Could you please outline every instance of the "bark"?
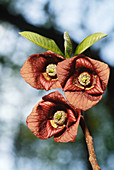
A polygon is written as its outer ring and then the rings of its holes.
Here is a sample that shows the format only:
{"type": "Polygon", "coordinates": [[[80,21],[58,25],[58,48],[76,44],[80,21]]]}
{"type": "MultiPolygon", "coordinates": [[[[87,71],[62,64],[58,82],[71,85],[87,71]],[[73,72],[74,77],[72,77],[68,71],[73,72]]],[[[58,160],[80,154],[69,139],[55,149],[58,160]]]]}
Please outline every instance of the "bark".
{"type": "Polygon", "coordinates": [[[81,116],[80,123],[82,129],[84,134],[87,146],[89,154],[89,160],[93,169],[94,170],[101,170],[101,169],[98,164],[96,158],[94,147],[93,143],[93,139],[89,132],[89,131],[86,124],[83,116],[81,116]]]}

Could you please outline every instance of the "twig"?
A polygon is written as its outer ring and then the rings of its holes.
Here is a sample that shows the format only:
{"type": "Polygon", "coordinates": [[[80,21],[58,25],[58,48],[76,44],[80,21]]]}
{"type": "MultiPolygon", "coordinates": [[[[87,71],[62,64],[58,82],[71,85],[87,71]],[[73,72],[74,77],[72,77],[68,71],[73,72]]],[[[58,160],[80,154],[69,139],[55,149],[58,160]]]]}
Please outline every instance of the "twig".
{"type": "Polygon", "coordinates": [[[101,169],[98,164],[96,158],[95,152],[93,144],[93,139],[89,132],[89,131],[86,124],[83,116],[81,116],[80,123],[82,129],[84,134],[87,146],[89,153],[89,160],[93,169],[94,170],[101,170],[101,169]]]}

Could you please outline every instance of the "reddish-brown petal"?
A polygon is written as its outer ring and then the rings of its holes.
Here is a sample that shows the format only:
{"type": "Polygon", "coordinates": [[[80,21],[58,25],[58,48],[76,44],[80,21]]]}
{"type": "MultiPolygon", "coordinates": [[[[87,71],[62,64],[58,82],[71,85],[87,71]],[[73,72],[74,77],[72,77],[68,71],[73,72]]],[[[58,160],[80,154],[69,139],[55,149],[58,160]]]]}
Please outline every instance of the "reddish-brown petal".
{"type": "Polygon", "coordinates": [[[41,54],[43,54],[47,57],[50,58],[48,57],[55,59],[53,60],[57,63],[60,62],[65,59],[65,58],[49,50],[50,51],[48,51],[44,53],[41,54]]]}
{"type": "Polygon", "coordinates": [[[76,68],[83,67],[89,68],[89,69],[93,71],[93,66],[91,62],[89,61],[87,57],[83,55],[79,55],[77,60],[76,61],[76,68]]]}
{"type": "Polygon", "coordinates": [[[51,116],[51,110],[53,113],[53,110],[52,110],[55,106],[56,104],[52,102],[48,101],[43,101],[41,102],[40,102],[38,107],[39,113],[40,111],[44,113],[43,114],[47,115],[48,118],[49,114],[49,112],[51,116]]]}
{"type": "Polygon", "coordinates": [[[69,103],[71,102],[66,101],[62,94],[58,91],[54,91],[56,92],[53,92],[49,94],[44,96],[43,99],[45,101],[49,101],[54,103],[58,105],[59,107],[59,104],[62,108],[63,106],[63,110],[69,109],[74,110],[74,107],[69,103]]]}
{"type": "Polygon", "coordinates": [[[33,87],[37,89],[44,89],[44,88],[40,82],[39,80],[40,74],[36,73],[34,73],[32,72],[32,68],[27,66],[29,65],[26,63],[27,65],[26,64],[27,68],[23,67],[25,68],[22,67],[21,71],[21,75],[24,80],[33,87]],[[25,71],[25,70],[29,72],[28,73],[26,72],[25,71]]]}
{"type": "Polygon", "coordinates": [[[110,71],[109,66],[103,62],[102,62],[89,58],[89,59],[93,65],[95,69],[95,70],[99,77],[101,81],[101,84],[103,91],[106,89],[108,82],[110,71]]]}
{"type": "Polygon", "coordinates": [[[63,104],[63,105],[67,104],[67,102],[64,98],[62,94],[58,91],[54,91],[56,92],[53,92],[49,94],[44,96],[43,99],[43,100],[47,101],[47,100],[51,102],[53,102],[57,104],[63,104]]]}
{"type": "MultiPolygon", "coordinates": [[[[58,88],[58,86],[56,86],[56,85],[59,85],[57,84],[58,80],[50,80],[50,81],[47,81],[44,77],[42,73],[40,74],[39,82],[42,84],[43,87],[46,90],[54,89],[52,87],[58,88]],[[55,86],[52,86],[55,85],[55,86]]],[[[59,87],[60,87],[60,86],[59,87]]]]}
{"type": "Polygon", "coordinates": [[[74,73],[75,67],[75,63],[76,57],[72,57],[74,58],[67,59],[59,63],[58,62],[57,69],[57,76],[60,83],[63,88],[65,84],[69,77],[74,73]]]}
{"type": "Polygon", "coordinates": [[[52,83],[52,87],[51,85],[50,89],[62,88],[59,81],[55,81],[53,85],[52,83]]]}
{"type": "Polygon", "coordinates": [[[81,113],[79,111],[79,113],[76,123],[75,123],[69,127],[65,129],[67,130],[63,131],[65,132],[63,133],[62,134],[57,136],[56,134],[54,137],[55,142],[59,142],[63,143],[70,142],[74,142],[77,135],[78,125],[79,125],[80,117],[81,113]]]}
{"type": "Polygon", "coordinates": [[[31,113],[27,118],[27,122],[26,120],[27,125],[32,132],[38,137],[41,139],[47,139],[48,137],[47,122],[49,118],[49,114],[51,111],[51,109],[54,105],[55,104],[48,101],[44,102],[43,100],[42,102],[38,103],[33,109],[31,113]]]}
{"type": "Polygon", "coordinates": [[[69,109],[67,109],[68,119],[68,124],[67,125],[69,126],[75,122],[76,122],[76,117],[74,116],[76,116],[73,110],[69,109]]]}
{"type": "Polygon", "coordinates": [[[83,89],[81,88],[77,85],[76,86],[73,82],[73,76],[71,76],[67,81],[63,89],[65,91],[79,91],[83,89]]]}
{"type": "Polygon", "coordinates": [[[89,94],[97,95],[98,94],[103,94],[104,92],[102,89],[100,80],[98,76],[97,75],[96,82],[96,83],[93,88],[88,89],[84,90],[89,94]]]}
{"type": "Polygon", "coordinates": [[[96,96],[89,95],[88,93],[81,91],[79,92],[65,92],[65,96],[68,101],[77,109],[80,109],[84,111],[90,108],[100,101],[102,97],[102,95],[96,96]]]}
{"type": "Polygon", "coordinates": [[[33,109],[33,110],[29,116],[27,117],[27,121],[26,122],[28,127],[34,134],[35,135],[41,139],[47,139],[48,137],[48,133],[46,128],[47,120],[45,115],[41,115],[43,116],[43,120],[46,120],[41,123],[39,115],[37,111],[37,107],[39,106],[35,106],[33,109]]]}
{"type": "Polygon", "coordinates": [[[49,138],[61,132],[65,127],[66,126],[64,126],[57,128],[53,128],[51,125],[49,119],[47,122],[47,128],[46,126],[48,133],[48,138],[49,138]]]}
{"type": "Polygon", "coordinates": [[[25,81],[33,87],[39,89],[43,89],[43,87],[41,83],[39,81],[39,77],[41,72],[44,71],[45,64],[46,60],[44,57],[40,56],[40,54],[33,54],[35,55],[31,55],[25,62],[20,72],[22,77],[23,77],[25,81]]]}

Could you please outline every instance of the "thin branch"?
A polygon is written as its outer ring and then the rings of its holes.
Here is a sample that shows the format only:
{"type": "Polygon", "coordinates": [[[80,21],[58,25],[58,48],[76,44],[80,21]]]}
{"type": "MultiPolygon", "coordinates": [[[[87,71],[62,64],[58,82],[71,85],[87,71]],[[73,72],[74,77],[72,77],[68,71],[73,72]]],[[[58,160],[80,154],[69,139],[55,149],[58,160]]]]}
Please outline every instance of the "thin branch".
{"type": "Polygon", "coordinates": [[[89,160],[93,169],[94,170],[101,170],[101,169],[98,164],[96,158],[95,152],[93,144],[93,139],[89,132],[89,131],[86,124],[83,116],[81,116],[80,124],[84,134],[87,146],[89,153],[89,160]]]}

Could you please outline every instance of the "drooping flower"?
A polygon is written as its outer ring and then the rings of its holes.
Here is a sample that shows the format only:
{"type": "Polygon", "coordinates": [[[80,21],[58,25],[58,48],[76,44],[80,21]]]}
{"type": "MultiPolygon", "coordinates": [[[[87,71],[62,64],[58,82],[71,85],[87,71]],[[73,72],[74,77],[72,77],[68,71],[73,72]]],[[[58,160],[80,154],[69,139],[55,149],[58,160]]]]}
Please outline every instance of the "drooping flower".
{"type": "Polygon", "coordinates": [[[50,51],[45,52],[40,54],[34,54],[30,56],[29,57],[25,62],[22,68],[21,69],[21,75],[27,83],[31,85],[33,87],[37,89],[43,89],[47,90],[57,88],[61,88],[61,86],[58,80],[56,72],[56,68],[59,61],[60,62],[64,60],[64,58],[63,57],[50,51]]]}
{"type": "Polygon", "coordinates": [[[27,122],[26,120],[27,125],[29,128],[38,138],[43,139],[47,139],[53,136],[54,136],[55,143],[56,142],[62,142],[60,143],[67,142],[74,142],[77,135],[77,131],[80,119],[81,112],[79,111],[81,110],[74,110],[74,109],[64,98],[60,92],[56,91],[57,92],[53,92],[43,97],[43,100],[36,105],[33,109],[30,115],[27,118],[27,122]]]}
{"type": "Polygon", "coordinates": [[[90,58],[83,55],[79,55],[66,60],[65,60],[58,64],[57,69],[57,76],[60,83],[62,87],[65,92],[65,96],[68,101],[76,108],[83,110],[86,110],[90,108],[101,100],[103,94],[105,89],[106,89],[109,77],[109,69],[108,65],[103,62],[98,61],[90,58]]]}

